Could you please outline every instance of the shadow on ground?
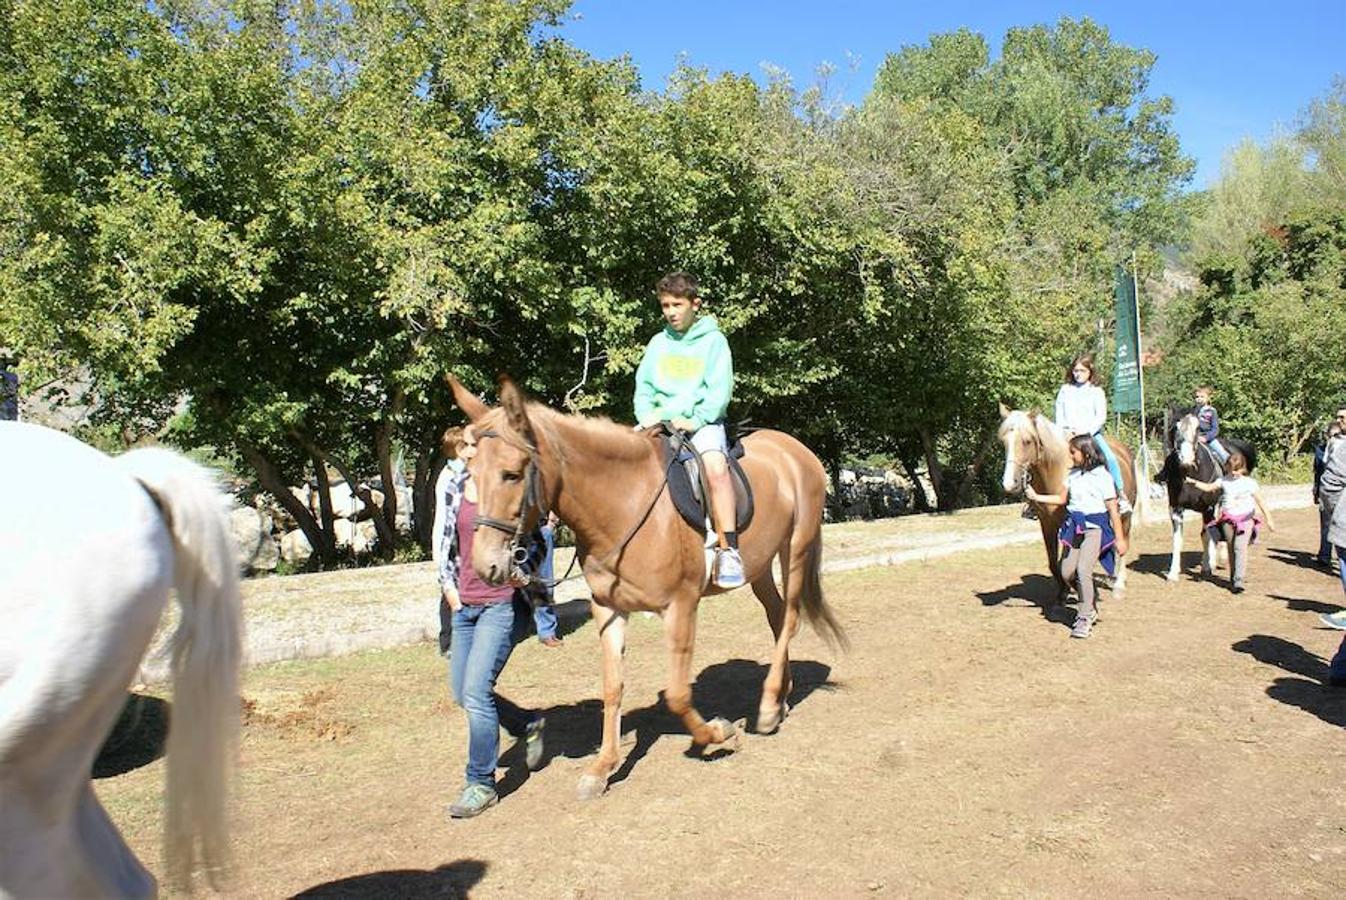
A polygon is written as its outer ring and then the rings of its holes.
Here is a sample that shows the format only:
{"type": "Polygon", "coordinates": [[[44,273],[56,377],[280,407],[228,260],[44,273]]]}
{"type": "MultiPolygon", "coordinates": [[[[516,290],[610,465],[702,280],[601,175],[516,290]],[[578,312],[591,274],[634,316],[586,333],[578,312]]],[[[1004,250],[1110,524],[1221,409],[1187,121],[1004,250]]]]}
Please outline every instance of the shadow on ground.
{"type": "Polygon", "coordinates": [[[1267,594],[1268,598],[1284,602],[1287,608],[1293,610],[1320,613],[1335,613],[1342,609],[1340,604],[1329,603],[1303,598],[1298,598],[1275,594],[1267,594]]]}
{"type": "Polygon", "coordinates": [[[1336,572],[1318,562],[1316,553],[1297,549],[1268,547],[1266,553],[1269,558],[1284,563],[1308,569],[1316,570],[1335,577],[1336,572]]]}
{"type": "Polygon", "coordinates": [[[316,886],[294,895],[294,900],[321,898],[325,900],[379,898],[390,900],[430,898],[467,898],[471,890],[483,877],[488,865],[484,861],[468,859],[444,865],[432,870],[400,870],[377,872],[346,878],[316,886]]]}
{"type": "MultiPolygon", "coordinates": [[[[747,719],[749,731],[755,731],[762,686],[769,666],[745,659],[735,659],[705,667],[692,686],[693,703],[705,718],[747,719]]],[[[681,737],[689,742],[688,755],[710,761],[731,752],[723,749],[702,754],[691,742],[681,720],[667,711],[662,691],[657,702],[648,706],[623,712],[621,720],[623,741],[623,763],[608,781],[613,785],[625,779],[656,742],[665,735],[681,737]]],[[[582,758],[595,754],[601,744],[602,702],[595,699],[540,710],[547,720],[544,767],[554,757],[582,758]]],[[[828,680],[831,670],[827,664],[806,660],[791,662],[792,688],[788,702],[794,709],[817,690],[836,689],[828,680]]],[[[502,798],[520,787],[530,775],[523,762],[523,744],[520,740],[501,757],[500,764],[508,771],[497,787],[502,798]]]]}
{"type": "MultiPolygon", "coordinates": [[[[1042,617],[1048,621],[1068,627],[1073,624],[1076,613],[1062,602],[1058,602],[1058,584],[1051,575],[1029,574],[1022,577],[1019,583],[998,591],[980,592],[976,594],[982,605],[987,607],[1008,604],[1022,606],[1029,604],[1037,607],[1042,617]]],[[[1106,588],[1109,582],[1103,578],[1095,578],[1096,597],[1107,598],[1106,588]]]]}
{"type": "MultiPolygon", "coordinates": [[[[1171,563],[1171,552],[1140,554],[1128,568],[1137,573],[1157,576],[1165,579],[1171,563]]],[[[1194,579],[1200,578],[1200,566],[1203,552],[1199,551],[1182,551],[1180,559],[1181,570],[1179,575],[1187,575],[1194,579]]]]}
{"type": "Polygon", "coordinates": [[[1299,645],[1278,637],[1265,635],[1253,635],[1232,645],[1232,650],[1249,655],[1261,662],[1278,667],[1298,677],[1276,679],[1266,690],[1267,695],[1282,703],[1302,709],[1335,726],[1346,727],[1346,688],[1327,686],[1328,662],[1299,645]]]}
{"type": "Polygon", "coordinates": [[[92,769],[92,777],[98,779],[118,776],[152,763],[164,755],[170,716],[170,705],[161,698],[143,694],[129,693],[121,713],[99,752],[92,769]]]}

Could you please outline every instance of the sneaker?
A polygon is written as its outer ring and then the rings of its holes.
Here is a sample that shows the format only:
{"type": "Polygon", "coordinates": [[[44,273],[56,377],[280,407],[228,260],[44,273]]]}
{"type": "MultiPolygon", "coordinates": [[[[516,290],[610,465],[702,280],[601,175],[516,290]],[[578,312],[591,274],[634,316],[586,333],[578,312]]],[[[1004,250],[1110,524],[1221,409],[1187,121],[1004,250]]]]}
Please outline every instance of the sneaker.
{"type": "Polygon", "coordinates": [[[1071,638],[1081,639],[1088,638],[1091,634],[1095,618],[1084,614],[1078,614],[1075,620],[1071,633],[1071,638]]]}
{"type": "Polygon", "coordinates": [[[717,553],[717,570],[716,585],[721,588],[730,589],[740,587],[745,584],[744,570],[740,554],[737,549],[727,548],[717,553]]]}
{"type": "Polygon", "coordinates": [[[449,807],[448,813],[451,818],[469,818],[477,816],[498,802],[498,795],[493,786],[479,783],[472,783],[465,788],[458,801],[449,807]]]}
{"type": "Polygon", "coordinates": [[[1340,630],[1346,630],[1346,610],[1341,610],[1334,613],[1320,615],[1320,621],[1328,627],[1340,630]]]}
{"type": "Polygon", "coordinates": [[[527,768],[531,771],[536,771],[541,765],[544,755],[544,740],[545,718],[540,716],[527,725],[525,736],[525,761],[527,768]]]}

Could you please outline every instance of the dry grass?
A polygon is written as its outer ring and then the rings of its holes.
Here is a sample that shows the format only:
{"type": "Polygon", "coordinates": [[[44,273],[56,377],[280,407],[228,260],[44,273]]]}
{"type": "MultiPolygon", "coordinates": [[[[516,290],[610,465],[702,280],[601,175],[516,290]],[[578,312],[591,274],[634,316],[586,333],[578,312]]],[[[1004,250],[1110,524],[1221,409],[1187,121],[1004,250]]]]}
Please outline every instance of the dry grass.
{"type": "MultiPolygon", "coordinates": [[[[1167,534],[1147,532],[1129,598],[1103,601],[1103,621],[1088,642],[1068,639],[1067,616],[1049,620],[1038,605],[1048,594],[1040,548],[1031,545],[829,577],[825,587],[855,646],[837,659],[809,632],[796,641],[794,713],[778,736],[750,738],[738,754],[709,762],[686,757],[687,738],[658,705],[665,665],[659,621],[637,615],[630,627],[624,776],[604,798],[585,805],[572,799],[574,784],[597,741],[597,649],[587,623],[559,651],[521,644],[501,681],[505,694],[546,711],[553,758],[542,771],[527,776],[507,738],[501,806],[470,822],[446,822],[441,811],[460,786],[465,740],[462,715],[448,704],[444,664],[429,645],[257,668],[247,678],[248,716],[240,768],[239,896],[480,896],[484,897],[988,895],[1077,896],[1342,896],[1346,889],[1346,697],[1318,684],[1341,634],[1317,627],[1316,613],[1342,605],[1336,578],[1300,565],[1291,550],[1317,544],[1314,512],[1280,513],[1281,531],[1258,546],[1247,593],[1235,598],[1219,583],[1163,583],[1167,534]]],[[[704,604],[696,662],[696,700],[706,714],[753,716],[768,646],[766,625],[752,596],[739,592],[704,604]]],[[[100,794],[142,858],[155,865],[162,762],[98,783],[100,794]]]]}

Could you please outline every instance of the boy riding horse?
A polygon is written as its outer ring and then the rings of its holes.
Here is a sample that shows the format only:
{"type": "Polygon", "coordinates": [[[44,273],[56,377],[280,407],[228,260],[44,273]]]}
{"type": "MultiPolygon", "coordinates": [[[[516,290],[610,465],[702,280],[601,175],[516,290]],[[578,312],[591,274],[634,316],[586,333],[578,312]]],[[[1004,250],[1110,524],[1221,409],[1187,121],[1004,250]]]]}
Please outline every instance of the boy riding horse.
{"type": "Polygon", "coordinates": [[[735,498],[727,460],[728,450],[724,421],[733,386],[732,360],[728,342],[712,315],[700,315],[701,301],[695,277],[678,271],[659,280],[656,290],[666,327],[649,341],[637,372],[634,405],[639,430],[667,421],[677,429],[691,434],[691,444],[702,457],[710,492],[708,505],[721,543],[716,562],[716,586],[730,590],[745,584],[735,520],[735,498]]]}

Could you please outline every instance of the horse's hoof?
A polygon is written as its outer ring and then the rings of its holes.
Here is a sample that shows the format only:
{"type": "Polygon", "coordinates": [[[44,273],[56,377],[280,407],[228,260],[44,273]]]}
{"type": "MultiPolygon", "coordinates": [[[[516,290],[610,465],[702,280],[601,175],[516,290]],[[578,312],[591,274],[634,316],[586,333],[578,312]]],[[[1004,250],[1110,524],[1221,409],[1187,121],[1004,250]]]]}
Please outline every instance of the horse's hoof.
{"type": "Polygon", "coordinates": [[[756,733],[762,735],[769,735],[775,733],[779,728],[784,716],[779,706],[772,708],[763,708],[759,710],[756,729],[756,733]]]}
{"type": "Polygon", "coordinates": [[[707,723],[718,737],[713,739],[711,745],[732,751],[739,750],[741,735],[746,729],[746,719],[740,719],[734,722],[730,722],[723,718],[718,717],[707,723]]]}
{"type": "Polygon", "coordinates": [[[603,795],[607,788],[607,778],[589,774],[583,774],[577,786],[577,799],[582,801],[595,799],[603,795]]]}
{"type": "Polygon", "coordinates": [[[1180,573],[1169,571],[1165,576],[1166,581],[1171,583],[1175,583],[1179,581],[1180,577],[1180,573]]]}

